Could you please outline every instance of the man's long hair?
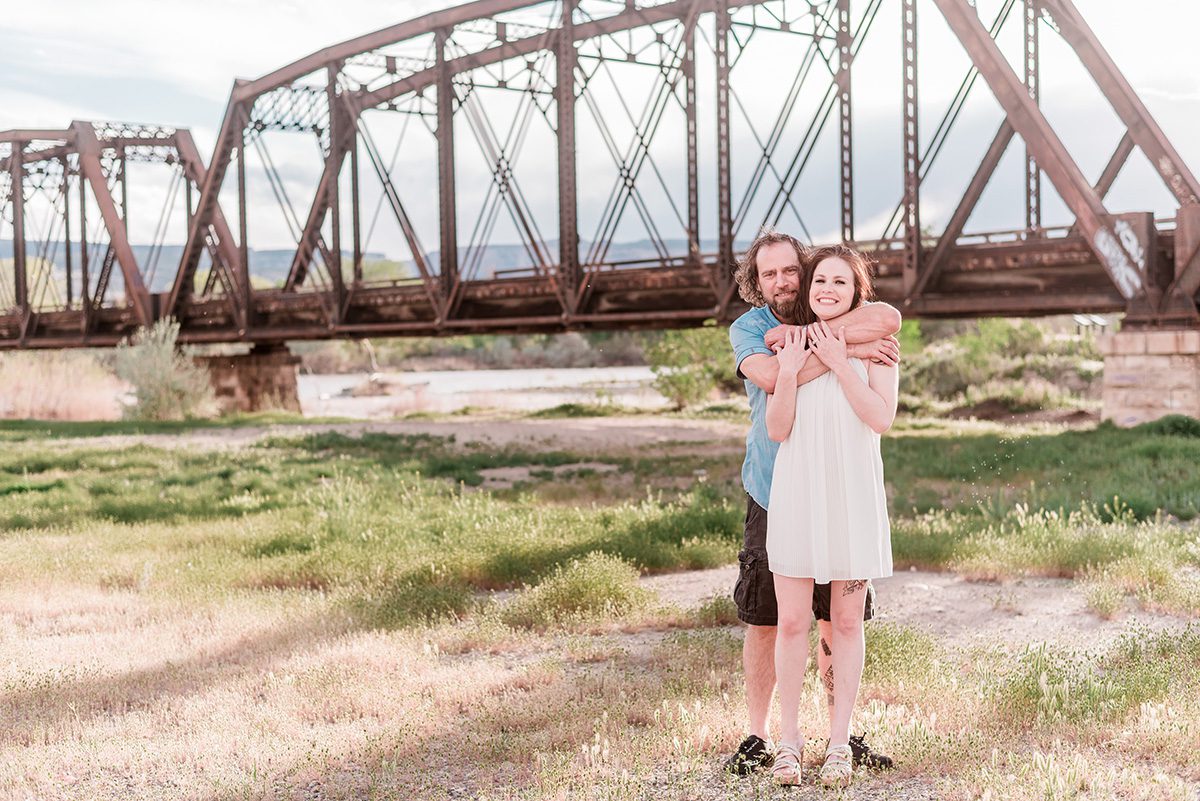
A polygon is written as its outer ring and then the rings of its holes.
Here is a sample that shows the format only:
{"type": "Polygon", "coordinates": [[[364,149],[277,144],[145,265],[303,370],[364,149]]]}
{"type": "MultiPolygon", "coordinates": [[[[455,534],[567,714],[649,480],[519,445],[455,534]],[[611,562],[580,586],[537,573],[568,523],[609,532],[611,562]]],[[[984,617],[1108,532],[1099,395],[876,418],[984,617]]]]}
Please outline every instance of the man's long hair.
{"type": "MultiPolygon", "coordinates": [[[[769,227],[764,227],[738,262],[734,276],[742,299],[753,306],[761,307],[768,304],[759,286],[758,280],[757,257],[760,250],[767,245],[778,243],[787,243],[795,249],[802,272],[806,271],[809,263],[808,248],[792,236],[777,231],[769,227]]],[[[807,299],[801,303],[802,308],[807,308],[807,299]]]]}

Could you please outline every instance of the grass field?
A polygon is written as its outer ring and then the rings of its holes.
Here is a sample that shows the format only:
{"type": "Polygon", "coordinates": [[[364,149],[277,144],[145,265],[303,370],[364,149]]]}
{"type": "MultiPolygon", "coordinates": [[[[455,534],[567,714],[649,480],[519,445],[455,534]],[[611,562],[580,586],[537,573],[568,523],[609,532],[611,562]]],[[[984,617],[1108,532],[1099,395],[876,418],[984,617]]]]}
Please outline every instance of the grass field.
{"type": "MultiPolygon", "coordinates": [[[[249,418],[234,427],[277,426],[245,445],[197,444],[210,425],[0,423],[0,716],[0,798],[757,798],[774,794],[764,782],[725,779],[716,766],[741,735],[740,632],[725,598],[688,609],[664,604],[639,585],[637,575],[721,566],[735,560],[743,508],[738,437],[585,448],[564,444],[486,446],[465,437],[316,430],[289,418],[249,418]],[[497,487],[488,478],[495,468],[514,468],[517,478],[497,487]]],[[[1098,618],[1122,618],[1140,609],[1179,623],[1153,632],[1130,624],[1125,636],[1090,651],[1043,644],[1020,654],[1000,646],[967,653],[945,647],[935,634],[885,622],[868,626],[869,661],[856,726],[901,763],[892,775],[860,777],[858,788],[894,788],[898,798],[1195,798],[1200,781],[1200,627],[1187,624],[1200,608],[1200,430],[1179,419],[1133,430],[1006,429],[993,425],[905,420],[884,441],[897,566],[949,571],[984,583],[1047,575],[1071,579],[1098,618]]],[[[814,679],[804,714],[807,731],[823,730],[822,694],[814,679]]],[[[587,410],[564,410],[551,424],[569,428],[587,410]]],[[[660,425],[683,425],[696,418],[669,415],[660,425]]]]}

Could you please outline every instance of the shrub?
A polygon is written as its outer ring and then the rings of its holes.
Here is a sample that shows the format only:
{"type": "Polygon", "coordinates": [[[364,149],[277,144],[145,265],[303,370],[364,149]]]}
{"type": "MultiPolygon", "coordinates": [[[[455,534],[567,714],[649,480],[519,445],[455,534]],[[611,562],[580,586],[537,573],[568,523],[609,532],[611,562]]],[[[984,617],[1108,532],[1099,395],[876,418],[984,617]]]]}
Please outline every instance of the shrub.
{"type": "Polygon", "coordinates": [[[125,410],[128,418],[142,420],[174,420],[214,416],[216,409],[215,397],[206,371],[175,347],[180,326],[175,320],[158,320],[150,329],[140,328],[129,341],[122,342],[116,350],[115,367],[118,376],[134,387],[135,402],[125,410]]]}
{"type": "Polygon", "coordinates": [[[937,402],[976,405],[987,403],[1008,413],[1079,406],[1084,398],[1097,398],[1103,363],[1097,360],[1094,342],[1080,337],[1051,335],[1034,321],[1015,321],[993,318],[952,326],[931,323],[926,327],[901,331],[903,363],[899,386],[906,410],[933,411],[937,402]],[[923,338],[932,342],[925,348],[918,348],[923,338]]]}
{"type": "Polygon", "coordinates": [[[501,617],[508,625],[526,628],[542,628],[574,621],[620,616],[647,606],[652,594],[638,585],[638,570],[618,557],[598,552],[592,552],[581,558],[559,567],[538,585],[524,590],[503,609],[501,617]]]}
{"type": "Polygon", "coordinates": [[[1141,434],[1200,438],[1200,420],[1182,414],[1173,414],[1138,426],[1134,429],[1141,434]]]}
{"type": "Polygon", "coordinates": [[[740,384],[734,372],[726,329],[715,325],[706,325],[700,328],[669,331],[646,348],[646,357],[655,375],[654,387],[680,410],[704,400],[719,386],[732,391],[740,390],[740,384]]]}

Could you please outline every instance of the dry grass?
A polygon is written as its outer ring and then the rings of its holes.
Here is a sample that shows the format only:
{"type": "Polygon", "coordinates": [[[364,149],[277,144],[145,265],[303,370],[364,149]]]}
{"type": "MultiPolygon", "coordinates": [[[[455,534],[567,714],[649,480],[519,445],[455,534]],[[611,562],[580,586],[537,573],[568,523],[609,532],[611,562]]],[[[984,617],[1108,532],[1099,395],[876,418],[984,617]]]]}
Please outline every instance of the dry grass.
{"type": "MultiPolygon", "coordinates": [[[[393,632],[359,628],[321,593],[288,592],[172,599],[141,590],[9,579],[0,595],[0,716],[0,798],[77,799],[335,799],[468,797],[493,799],[792,798],[827,797],[815,788],[782,795],[762,779],[738,780],[720,774],[719,760],[741,737],[740,638],[736,627],[672,628],[686,623],[676,611],[578,630],[559,629],[538,633],[506,627],[488,610],[464,620],[393,632]]],[[[991,799],[1145,798],[1190,800],[1200,774],[1192,759],[1200,705],[1195,681],[1149,686],[1147,699],[1093,720],[1073,712],[1023,720],[1007,711],[1025,702],[1026,670],[1004,653],[967,654],[941,648],[935,638],[882,622],[868,629],[870,658],[856,727],[901,764],[888,775],[859,774],[852,797],[991,799]]],[[[802,728],[812,734],[824,730],[823,691],[810,679],[802,706],[802,728]]],[[[1161,634],[1149,647],[1159,659],[1174,641],[1161,634]]],[[[1117,681],[1129,665],[1110,655],[1105,663],[1117,681]]],[[[816,766],[821,742],[810,740],[805,759],[816,766]]]]}
{"type": "MultiPolygon", "coordinates": [[[[621,563],[595,563],[596,574],[555,568],[592,551],[670,555],[644,564],[675,570],[696,557],[693,527],[737,525],[719,496],[701,493],[692,502],[560,507],[500,493],[451,491],[440,476],[471,475],[485,456],[469,452],[447,462],[434,441],[324,438],[303,449],[291,441],[220,453],[184,454],[142,446],[123,450],[14,441],[7,449],[14,489],[0,504],[12,520],[0,534],[0,799],[488,799],[492,801],[837,798],[812,786],[784,794],[764,779],[723,776],[719,763],[744,735],[739,628],[731,623],[728,600],[707,598],[689,610],[625,601],[634,579],[621,563]],[[362,610],[360,591],[382,588],[414,567],[460,575],[463,603],[448,615],[390,630],[362,610]],[[570,539],[594,525],[607,527],[581,544],[570,539]],[[475,564],[491,548],[511,562],[475,564]]],[[[881,619],[868,626],[868,662],[855,728],[900,764],[890,775],[859,774],[849,799],[1194,799],[1200,776],[1194,753],[1200,727],[1200,628],[1184,629],[1194,609],[1195,527],[1169,522],[1013,512],[954,535],[960,516],[907,522],[914,549],[964,540],[963,565],[987,575],[1058,574],[1070,567],[1096,606],[1112,603],[1116,618],[1140,605],[1175,614],[1179,624],[1154,635],[1129,625],[1130,639],[1086,653],[954,645],[953,631],[924,633],[881,619]],[[1180,571],[1153,567],[1168,556],[1180,571]]],[[[1017,618],[1031,595],[1016,587],[978,586],[995,614],[1017,618]]],[[[802,730],[817,737],[826,729],[823,691],[811,677],[802,704],[802,730]]],[[[732,559],[736,546],[716,537],[709,546],[732,559]]],[[[815,765],[823,743],[812,740],[805,759],[815,765]]],[[[422,598],[441,585],[413,583],[422,598]]]]}
{"type": "Polygon", "coordinates": [[[119,399],[128,387],[90,353],[66,351],[40,352],[21,351],[0,354],[0,419],[29,419],[90,421],[119,419],[123,413],[119,399]]]}

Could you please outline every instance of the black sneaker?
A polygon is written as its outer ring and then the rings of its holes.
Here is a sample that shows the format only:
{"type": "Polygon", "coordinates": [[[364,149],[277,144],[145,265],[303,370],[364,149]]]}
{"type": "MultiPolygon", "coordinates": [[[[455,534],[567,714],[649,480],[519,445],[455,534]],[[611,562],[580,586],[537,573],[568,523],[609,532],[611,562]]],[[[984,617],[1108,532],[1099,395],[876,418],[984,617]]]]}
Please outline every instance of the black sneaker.
{"type": "Polygon", "coordinates": [[[751,734],[743,740],[734,754],[725,761],[724,768],[727,772],[740,776],[748,775],[762,768],[769,768],[773,762],[773,756],[766,742],[756,735],[751,734]]]}
{"type": "Polygon", "coordinates": [[[848,740],[852,753],[854,767],[864,766],[876,770],[886,770],[893,768],[893,760],[889,757],[875,752],[864,742],[864,737],[851,735],[848,740]]]}

